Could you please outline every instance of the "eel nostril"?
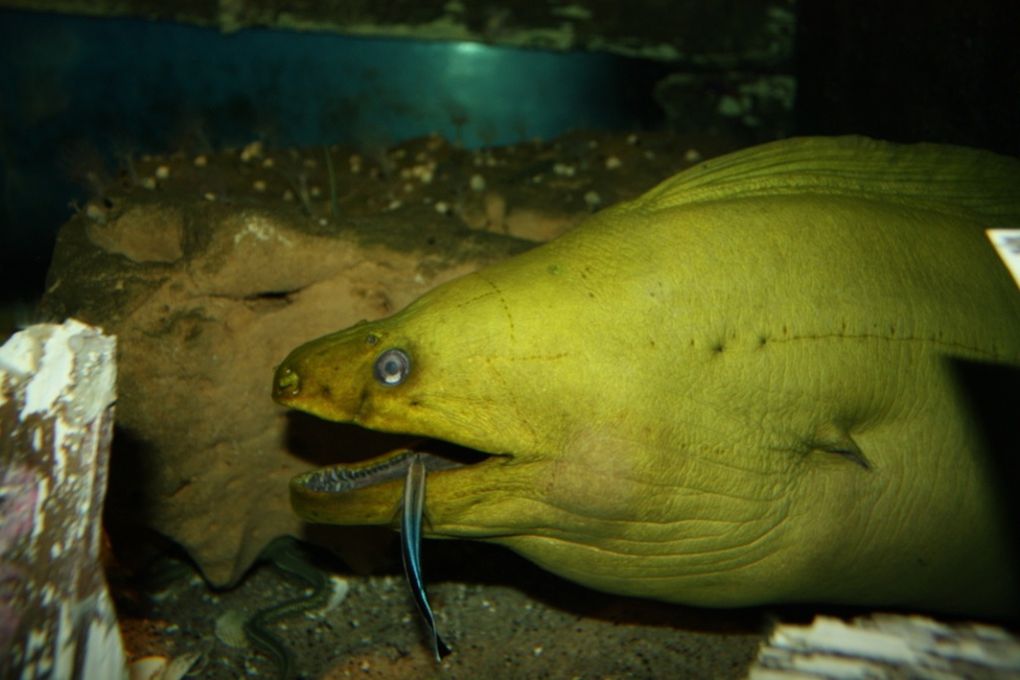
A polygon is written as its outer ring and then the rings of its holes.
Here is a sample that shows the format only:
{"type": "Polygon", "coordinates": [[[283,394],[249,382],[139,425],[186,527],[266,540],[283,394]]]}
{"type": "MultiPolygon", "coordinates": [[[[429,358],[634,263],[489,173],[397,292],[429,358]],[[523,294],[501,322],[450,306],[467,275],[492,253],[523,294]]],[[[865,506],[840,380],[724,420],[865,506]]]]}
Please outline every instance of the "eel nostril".
{"type": "Polygon", "coordinates": [[[289,367],[282,367],[277,371],[275,383],[275,396],[284,397],[294,397],[300,395],[301,388],[299,374],[289,367]]]}

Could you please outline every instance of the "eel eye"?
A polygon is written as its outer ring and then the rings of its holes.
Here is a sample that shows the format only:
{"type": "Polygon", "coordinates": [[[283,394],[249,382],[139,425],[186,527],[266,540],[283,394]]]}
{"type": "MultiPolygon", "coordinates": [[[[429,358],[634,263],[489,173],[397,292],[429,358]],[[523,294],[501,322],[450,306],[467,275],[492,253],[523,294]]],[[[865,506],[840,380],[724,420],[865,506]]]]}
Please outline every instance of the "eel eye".
{"type": "Polygon", "coordinates": [[[374,376],[378,382],[385,386],[397,386],[404,382],[408,376],[411,368],[410,356],[402,349],[389,349],[378,356],[375,362],[373,370],[374,376]]]}

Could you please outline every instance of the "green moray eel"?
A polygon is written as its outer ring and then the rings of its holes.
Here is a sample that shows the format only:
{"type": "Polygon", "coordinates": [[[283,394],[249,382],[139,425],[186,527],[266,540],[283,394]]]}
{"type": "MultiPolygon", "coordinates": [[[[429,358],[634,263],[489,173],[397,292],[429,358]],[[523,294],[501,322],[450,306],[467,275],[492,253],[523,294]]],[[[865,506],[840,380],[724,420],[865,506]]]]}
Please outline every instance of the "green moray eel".
{"type": "MultiPolygon", "coordinates": [[[[984,228],[1020,226],[1020,162],[986,152],[931,144],[895,145],[858,137],[789,139],[710,160],[672,177],[637,199],[595,214],[570,233],[525,253],[440,286],[389,318],[360,324],[297,347],[277,368],[273,396],[279,403],[334,421],[443,440],[487,454],[479,463],[430,467],[426,536],[482,539],[507,546],[554,573],[603,591],[711,607],[811,601],[998,615],[1016,611],[1017,570],[992,463],[993,451],[958,375],[970,365],[1020,368],[1020,293],[984,235],[984,228]]],[[[317,470],[294,479],[291,486],[292,507],[308,522],[387,525],[399,507],[406,451],[352,466],[317,470]]]]}

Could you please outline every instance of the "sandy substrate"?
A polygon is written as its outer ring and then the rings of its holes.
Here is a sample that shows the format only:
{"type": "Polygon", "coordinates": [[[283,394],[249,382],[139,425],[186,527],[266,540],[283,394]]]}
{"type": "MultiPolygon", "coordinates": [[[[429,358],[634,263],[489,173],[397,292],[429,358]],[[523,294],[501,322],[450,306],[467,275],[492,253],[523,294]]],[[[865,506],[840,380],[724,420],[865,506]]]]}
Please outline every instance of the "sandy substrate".
{"type": "MultiPolygon", "coordinates": [[[[505,549],[480,544],[430,541],[423,546],[429,590],[440,632],[454,651],[439,664],[434,661],[399,567],[399,551],[394,533],[385,549],[393,558],[383,574],[358,576],[323,552],[305,552],[312,564],[333,574],[329,587],[347,588],[347,595],[331,609],[294,613],[269,627],[294,657],[294,677],[309,678],[743,678],[769,628],[774,613],[762,609],[706,610],[611,596],[586,589],[546,573],[505,549]]],[[[212,591],[185,562],[173,569],[165,561],[156,571],[170,579],[143,589],[132,583],[113,581],[129,652],[133,657],[199,655],[192,672],[200,678],[278,677],[279,667],[273,658],[250,645],[243,633],[243,621],[260,611],[311,591],[266,562],[258,566],[235,590],[212,591]]],[[[784,611],[782,619],[808,617],[808,612],[784,611]]]]}

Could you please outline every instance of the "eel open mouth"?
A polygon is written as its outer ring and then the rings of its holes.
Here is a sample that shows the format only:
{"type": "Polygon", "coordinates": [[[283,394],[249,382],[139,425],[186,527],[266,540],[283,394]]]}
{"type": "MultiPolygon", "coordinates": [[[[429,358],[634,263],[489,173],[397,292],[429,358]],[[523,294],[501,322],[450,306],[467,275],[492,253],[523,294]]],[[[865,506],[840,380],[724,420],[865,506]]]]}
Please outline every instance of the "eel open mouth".
{"type": "Polygon", "coordinates": [[[315,418],[318,422],[350,428],[338,437],[338,430],[327,433],[309,421],[292,422],[287,435],[292,452],[307,447],[319,450],[318,460],[343,461],[343,465],[331,465],[296,476],[290,482],[291,505],[296,513],[307,522],[345,525],[390,524],[397,515],[405,476],[413,456],[418,455],[431,482],[427,509],[432,517],[436,508],[448,509],[454,515],[469,503],[467,496],[479,490],[476,475],[485,476],[491,464],[508,456],[481,452],[445,441],[420,438],[382,428],[376,430],[359,427],[359,415],[364,411],[367,389],[357,389],[357,382],[349,374],[357,374],[361,365],[388,389],[396,385],[386,382],[411,367],[404,351],[392,349],[383,352],[371,364],[364,363],[377,353],[377,336],[357,327],[297,347],[275,370],[272,399],[281,405],[315,418]],[[448,499],[461,502],[457,509],[447,506],[448,499]],[[344,367],[338,378],[336,366],[344,367]],[[360,451],[354,459],[349,455],[360,451]]]}
{"type": "Polygon", "coordinates": [[[480,466],[503,456],[495,456],[440,440],[424,439],[363,461],[323,467],[297,475],[290,482],[291,503],[297,514],[307,521],[335,524],[385,524],[395,520],[407,471],[413,456],[420,456],[430,477],[449,471],[480,466]]]}
{"type": "Polygon", "coordinates": [[[336,494],[342,494],[366,487],[404,479],[411,456],[420,455],[429,473],[457,468],[481,462],[491,457],[481,452],[438,440],[425,440],[420,444],[415,444],[413,448],[401,448],[359,463],[329,466],[304,473],[295,477],[292,484],[314,492],[336,494]]]}

